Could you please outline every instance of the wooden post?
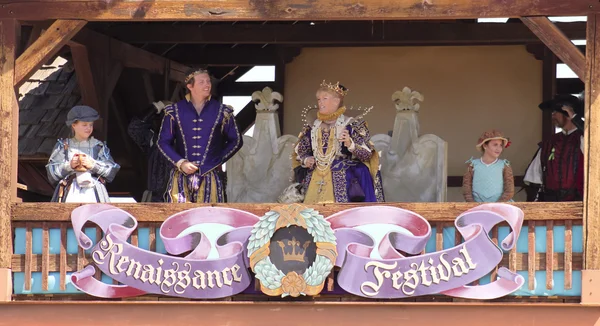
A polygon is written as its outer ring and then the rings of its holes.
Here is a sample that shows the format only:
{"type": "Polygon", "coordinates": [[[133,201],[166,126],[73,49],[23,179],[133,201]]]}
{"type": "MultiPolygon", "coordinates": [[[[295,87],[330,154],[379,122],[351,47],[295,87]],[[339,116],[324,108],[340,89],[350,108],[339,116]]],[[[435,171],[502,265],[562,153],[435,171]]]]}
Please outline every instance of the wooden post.
{"type": "Polygon", "coordinates": [[[585,163],[584,219],[584,269],[582,273],[582,304],[600,304],[600,189],[597,184],[600,179],[600,63],[600,15],[591,13],[588,17],[588,25],[586,53],[585,104],[585,149],[584,153],[585,163]]]}
{"type": "MultiPolygon", "coordinates": [[[[275,83],[278,88],[274,90],[284,95],[284,101],[285,103],[285,70],[286,66],[285,62],[279,63],[275,66],[275,83]]],[[[284,124],[284,103],[281,103],[280,102],[278,112],[279,122],[281,134],[284,134],[283,130],[284,124]]]]}
{"type": "Polygon", "coordinates": [[[585,74],[585,57],[573,43],[567,38],[563,32],[546,17],[521,17],[522,22],[535,34],[539,37],[542,42],[555,53],[557,57],[567,64],[580,79],[584,80],[585,74]]]}
{"type": "MultiPolygon", "coordinates": [[[[543,86],[542,95],[544,101],[552,99],[556,94],[556,66],[557,62],[556,57],[549,48],[545,47],[544,50],[543,63],[542,82],[543,86]]],[[[545,142],[549,140],[555,132],[555,128],[552,122],[551,113],[545,109],[542,113],[542,141],[545,142]]]]}
{"type": "Polygon", "coordinates": [[[16,52],[20,27],[15,19],[1,19],[0,24],[0,301],[10,301],[12,292],[11,271],[12,243],[11,216],[12,203],[16,201],[17,195],[18,129],[19,109],[14,87],[16,52]]]}
{"type": "Polygon", "coordinates": [[[86,46],[74,42],[70,42],[69,45],[70,46],[75,68],[78,83],[82,97],[82,103],[95,109],[99,109],[99,103],[95,85],[94,84],[93,76],[90,64],[88,53],[86,46]]]}

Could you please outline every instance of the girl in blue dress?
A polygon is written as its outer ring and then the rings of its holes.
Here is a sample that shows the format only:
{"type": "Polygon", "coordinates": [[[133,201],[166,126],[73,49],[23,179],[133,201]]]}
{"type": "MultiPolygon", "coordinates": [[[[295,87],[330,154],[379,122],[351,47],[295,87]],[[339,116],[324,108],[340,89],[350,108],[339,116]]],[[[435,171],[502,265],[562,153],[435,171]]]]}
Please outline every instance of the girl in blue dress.
{"type": "Polygon", "coordinates": [[[479,159],[472,158],[467,161],[467,170],[463,177],[463,196],[467,202],[513,202],[512,198],[514,194],[514,181],[512,169],[508,161],[500,158],[503,149],[509,146],[510,142],[499,130],[492,130],[484,132],[477,143],[476,148],[483,154],[479,159]]]}

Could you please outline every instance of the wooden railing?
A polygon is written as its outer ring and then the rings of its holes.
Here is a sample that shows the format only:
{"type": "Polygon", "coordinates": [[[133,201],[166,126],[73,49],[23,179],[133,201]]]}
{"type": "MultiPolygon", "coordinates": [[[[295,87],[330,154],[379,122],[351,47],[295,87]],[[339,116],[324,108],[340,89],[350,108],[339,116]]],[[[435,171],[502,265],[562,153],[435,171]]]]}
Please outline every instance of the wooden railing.
{"type": "MultiPolygon", "coordinates": [[[[505,254],[500,265],[522,274],[528,281],[516,295],[502,300],[537,301],[563,299],[576,302],[580,295],[581,277],[579,273],[583,266],[582,240],[582,203],[576,203],[515,203],[525,211],[525,220],[517,247],[505,254]]],[[[13,206],[12,223],[15,251],[12,257],[12,269],[15,279],[15,294],[31,293],[25,298],[32,298],[35,294],[52,293],[56,294],[67,293],[83,298],[84,294],[76,294],[72,289],[68,291],[67,274],[81,269],[90,262],[89,256],[79,247],[74,251],[75,238],[68,235],[71,231],[70,212],[79,205],[65,204],[40,204],[18,203],[13,206]],[[32,279],[38,279],[42,286],[32,286],[32,279]],[[21,289],[16,280],[23,280],[21,289]]],[[[462,240],[460,234],[454,230],[453,221],[458,215],[474,205],[465,203],[411,204],[385,204],[411,210],[427,218],[434,230],[425,252],[437,251],[459,244],[462,240]]],[[[143,242],[144,248],[153,251],[163,252],[157,232],[163,220],[174,213],[203,205],[183,204],[115,204],[137,218],[139,225],[130,238],[130,242],[136,246],[143,242]]],[[[277,204],[230,204],[226,206],[251,212],[260,216],[277,204]]],[[[325,216],[358,205],[312,205],[325,216]]],[[[351,297],[337,289],[331,276],[321,296],[351,297]]],[[[489,237],[497,244],[508,231],[508,226],[500,226],[493,229],[489,237]]],[[[102,236],[101,230],[93,225],[88,230],[99,240],[102,236]]],[[[483,284],[496,277],[495,269],[483,284]]],[[[258,294],[253,288],[247,293],[258,294]]],[[[102,275],[97,273],[96,278],[101,279],[102,275]]],[[[17,300],[24,297],[17,294],[17,300]]],[[[354,296],[353,300],[361,299],[354,296]]]]}

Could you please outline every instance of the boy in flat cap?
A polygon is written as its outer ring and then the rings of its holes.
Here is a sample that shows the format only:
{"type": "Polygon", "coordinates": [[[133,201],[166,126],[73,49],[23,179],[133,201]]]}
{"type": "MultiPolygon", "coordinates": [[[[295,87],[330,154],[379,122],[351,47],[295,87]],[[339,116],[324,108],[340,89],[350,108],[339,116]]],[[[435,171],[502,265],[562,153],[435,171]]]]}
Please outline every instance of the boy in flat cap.
{"type": "Polygon", "coordinates": [[[524,181],[535,193],[527,195],[529,200],[552,202],[565,201],[581,201],[583,197],[583,175],[584,171],[583,148],[583,103],[579,98],[572,95],[558,95],[551,100],[543,102],[539,105],[539,109],[552,111],[552,120],[555,126],[562,129],[559,133],[554,134],[549,141],[542,143],[535,156],[526,171],[524,181]]]}
{"type": "Polygon", "coordinates": [[[169,176],[165,198],[165,202],[195,202],[204,203],[225,201],[225,186],[218,173],[222,165],[234,155],[242,146],[242,137],[236,124],[232,108],[220,103],[216,100],[211,98],[211,81],[208,71],[201,69],[189,71],[184,81],[188,94],[185,99],[165,107],[163,120],[157,143],[159,150],[171,164],[172,170],[169,176]]]}
{"type": "Polygon", "coordinates": [[[94,122],[99,118],[98,112],[89,106],[80,105],[72,108],[68,113],[66,124],[71,127],[72,137],[67,139],[59,139],[46,166],[48,177],[52,184],[57,184],[52,200],[54,202],[75,202],[80,203],[109,202],[109,197],[104,184],[113,180],[120,167],[113,159],[106,144],[91,136],[94,122]]]}

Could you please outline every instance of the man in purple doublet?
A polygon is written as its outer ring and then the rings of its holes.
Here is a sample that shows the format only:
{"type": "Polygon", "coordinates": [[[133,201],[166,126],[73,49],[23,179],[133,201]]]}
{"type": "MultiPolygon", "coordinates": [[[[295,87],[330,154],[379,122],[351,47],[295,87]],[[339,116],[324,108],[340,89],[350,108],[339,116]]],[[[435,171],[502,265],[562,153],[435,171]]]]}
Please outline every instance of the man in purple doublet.
{"type": "Polygon", "coordinates": [[[233,156],[242,146],[242,137],[236,124],[232,108],[222,104],[211,98],[211,83],[208,71],[202,69],[190,71],[186,76],[185,83],[189,93],[186,98],[164,109],[165,114],[162,123],[157,145],[160,151],[174,167],[170,174],[165,198],[165,202],[202,202],[206,203],[215,202],[224,202],[224,185],[217,172],[223,164],[233,156]]]}

